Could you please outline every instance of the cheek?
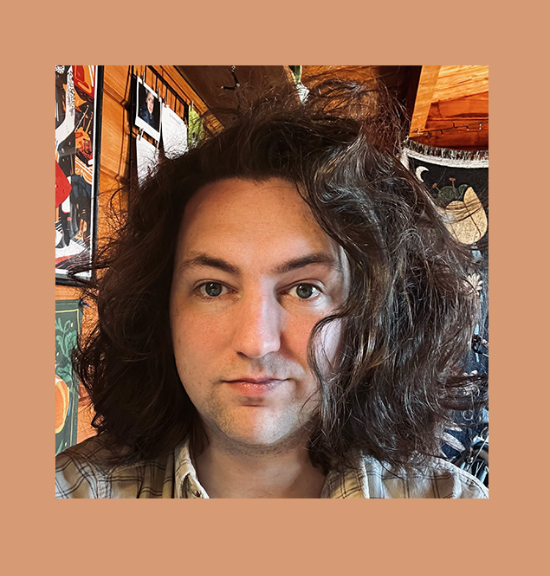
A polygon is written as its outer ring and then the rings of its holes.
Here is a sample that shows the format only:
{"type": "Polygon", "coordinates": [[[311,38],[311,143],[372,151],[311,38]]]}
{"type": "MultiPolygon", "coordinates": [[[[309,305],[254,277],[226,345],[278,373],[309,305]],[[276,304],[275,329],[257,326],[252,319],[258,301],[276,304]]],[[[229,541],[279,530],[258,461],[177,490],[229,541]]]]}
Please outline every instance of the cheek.
{"type": "Polygon", "coordinates": [[[326,325],[317,336],[316,345],[317,358],[321,366],[328,368],[333,365],[337,357],[341,351],[342,339],[342,333],[341,320],[335,320],[326,325]]]}
{"type": "MultiPolygon", "coordinates": [[[[283,346],[304,368],[309,369],[309,365],[307,361],[308,349],[311,336],[314,327],[321,318],[295,318],[286,323],[283,339],[283,346]]],[[[316,349],[319,350],[322,348],[323,336],[317,339],[316,349]]],[[[322,355],[317,356],[321,359],[322,355]]]]}
{"type": "Polygon", "coordinates": [[[219,320],[215,321],[211,318],[205,318],[199,315],[191,313],[182,305],[175,304],[171,310],[171,326],[175,357],[179,363],[189,365],[218,353],[223,345],[228,332],[219,320]]]}
{"type": "Polygon", "coordinates": [[[200,404],[209,393],[210,389],[207,385],[217,373],[217,369],[222,353],[220,345],[220,337],[215,323],[209,323],[201,322],[191,315],[187,314],[176,314],[172,319],[172,332],[174,355],[179,376],[184,387],[193,404],[200,404]]]}

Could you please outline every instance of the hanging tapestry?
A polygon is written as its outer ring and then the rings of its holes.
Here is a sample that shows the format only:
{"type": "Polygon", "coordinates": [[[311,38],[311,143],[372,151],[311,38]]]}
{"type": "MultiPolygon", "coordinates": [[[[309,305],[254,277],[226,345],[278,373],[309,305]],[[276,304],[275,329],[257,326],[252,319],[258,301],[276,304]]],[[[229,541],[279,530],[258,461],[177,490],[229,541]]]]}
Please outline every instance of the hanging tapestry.
{"type": "MultiPolygon", "coordinates": [[[[482,311],[482,320],[476,329],[472,350],[467,369],[469,373],[488,375],[488,241],[488,151],[461,151],[431,147],[408,140],[402,156],[402,162],[419,180],[425,184],[439,208],[446,217],[449,229],[459,241],[472,247],[473,260],[481,265],[481,273],[472,275],[471,282],[477,289],[480,296],[482,311]]],[[[461,434],[454,434],[463,443],[468,443],[472,435],[479,431],[479,426],[461,434]]],[[[468,419],[474,418],[474,414],[462,414],[458,419],[460,423],[468,423],[468,419]]],[[[484,410],[482,427],[486,424],[488,413],[484,410]]],[[[447,455],[457,454],[452,450],[446,449],[447,455]]]]}

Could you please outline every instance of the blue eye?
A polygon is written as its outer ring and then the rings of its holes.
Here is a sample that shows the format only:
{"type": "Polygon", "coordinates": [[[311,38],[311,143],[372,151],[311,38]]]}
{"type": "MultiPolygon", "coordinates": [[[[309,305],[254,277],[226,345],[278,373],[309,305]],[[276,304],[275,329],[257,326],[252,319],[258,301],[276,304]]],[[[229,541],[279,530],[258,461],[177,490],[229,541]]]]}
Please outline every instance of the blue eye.
{"type": "Polygon", "coordinates": [[[308,284],[304,283],[305,284],[299,284],[293,287],[289,292],[290,293],[294,292],[297,297],[304,300],[313,298],[320,294],[320,290],[312,284],[308,284]]]}

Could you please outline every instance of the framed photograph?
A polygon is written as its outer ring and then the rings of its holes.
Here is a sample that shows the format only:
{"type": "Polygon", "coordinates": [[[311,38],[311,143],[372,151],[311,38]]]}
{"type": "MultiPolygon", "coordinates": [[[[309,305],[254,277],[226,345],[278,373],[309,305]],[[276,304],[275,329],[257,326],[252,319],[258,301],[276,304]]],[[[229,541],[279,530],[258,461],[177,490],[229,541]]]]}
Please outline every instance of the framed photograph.
{"type": "Polygon", "coordinates": [[[136,110],[135,125],[157,141],[160,141],[161,119],[161,102],[157,93],[152,90],[140,77],[137,77],[136,110]]]}
{"type": "MultiPolygon", "coordinates": [[[[99,162],[103,68],[99,66],[55,66],[55,252],[56,284],[74,284],[67,274],[77,264],[90,263],[96,246],[97,228],[97,199],[99,187],[99,162]]],[[[91,279],[91,273],[82,273],[78,276],[85,280],[91,279]]]]}

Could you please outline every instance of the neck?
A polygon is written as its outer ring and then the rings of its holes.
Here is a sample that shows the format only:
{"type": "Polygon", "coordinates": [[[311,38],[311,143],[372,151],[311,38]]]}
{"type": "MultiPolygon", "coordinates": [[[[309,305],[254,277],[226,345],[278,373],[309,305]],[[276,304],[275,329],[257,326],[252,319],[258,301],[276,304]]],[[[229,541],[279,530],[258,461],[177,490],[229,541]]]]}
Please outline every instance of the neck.
{"type": "Polygon", "coordinates": [[[195,463],[199,480],[211,498],[319,498],[326,478],[322,472],[312,464],[306,446],[293,447],[285,450],[271,451],[248,447],[242,450],[229,449],[225,446],[221,446],[212,441],[196,459],[195,463]]]}

